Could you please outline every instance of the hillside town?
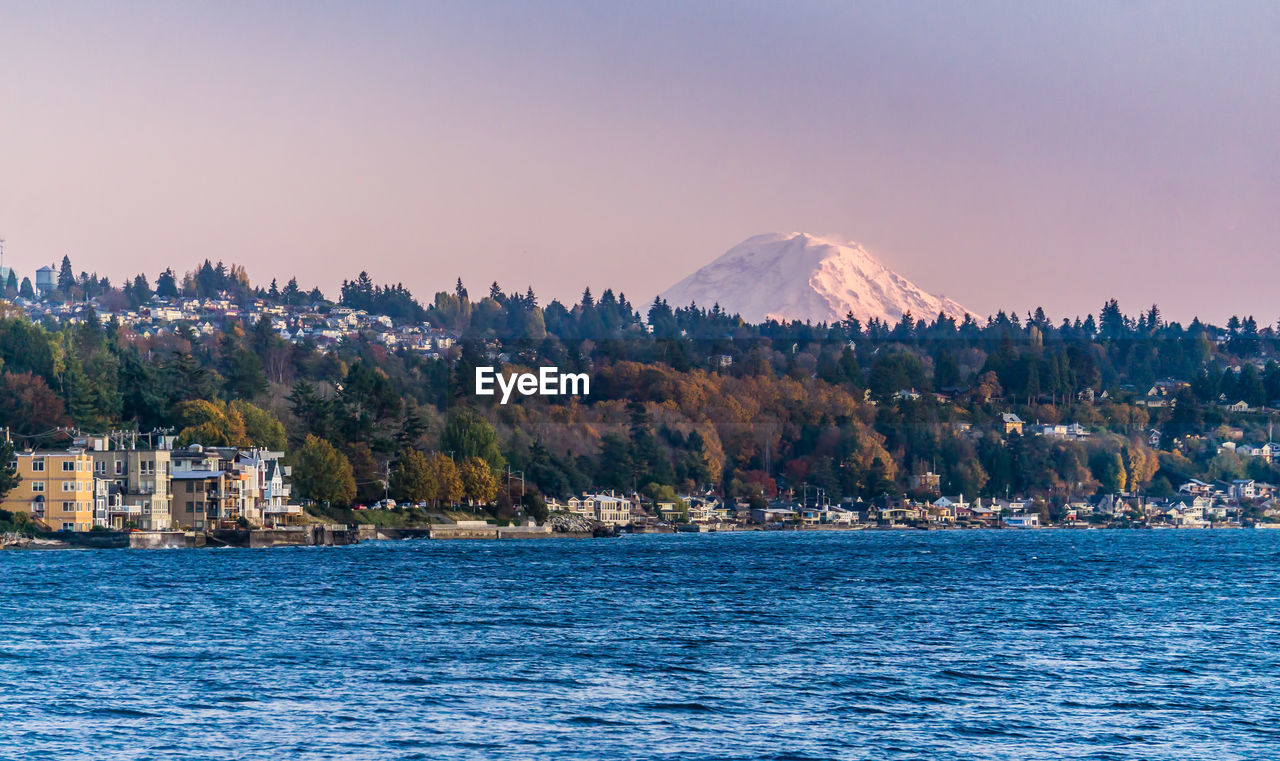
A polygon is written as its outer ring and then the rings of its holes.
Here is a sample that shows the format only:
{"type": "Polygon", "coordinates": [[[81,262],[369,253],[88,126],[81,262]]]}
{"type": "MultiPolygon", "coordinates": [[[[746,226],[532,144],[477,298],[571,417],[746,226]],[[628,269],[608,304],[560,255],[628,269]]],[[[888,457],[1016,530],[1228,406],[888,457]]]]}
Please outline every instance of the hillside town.
{"type": "Polygon", "coordinates": [[[673,307],[656,298],[645,315],[611,289],[569,305],[494,285],[474,300],[460,281],[423,307],[402,285],[375,286],[366,273],[344,283],[338,301],[289,283],[252,286],[243,267],[207,262],[181,276],[166,268],[154,283],[141,274],[116,287],[94,274],[74,275],[67,257],[28,278],[0,271],[0,425],[12,433],[14,482],[0,510],[26,516],[43,531],[207,531],[371,522],[398,527],[449,521],[567,520],[616,532],[921,528],[1250,527],[1277,523],[1275,424],[1280,418],[1280,333],[1247,317],[1219,326],[1170,323],[1154,307],[1134,318],[1110,300],[1098,314],[1054,324],[1042,313],[917,320],[752,324],[714,307],[673,307]],[[472,393],[467,376],[484,363],[503,373],[556,365],[590,375],[592,392],[577,399],[526,400],[508,410],[472,393]],[[298,467],[318,476],[298,480],[298,467]]]}
{"type": "MultiPolygon", "coordinates": [[[[303,304],[286,304],[263,298],[244,299],[242,304],[224,292],[213,296],[166,298],[156,295],[136,307],[109,303],[104,299],[95,298],[82,301],[51,301],[40,298],[16,297],[13,301],[34,321],[54,326],[83,324],[87,319],[113,322],[144,338],[176,334],[182,330],[199,337],[213,336],[235,325],[255,325],[263,320],[275,335],[291,343],[307,342],[321,349],[331,348],[344,339],[359,336],[388,349],[405,349],[426,358],[438,359],[457,339],[457,334],[422,323],[401,322],[395,325],[391,317],[320,300],[303,304]]],[[[52,292],[53,288],[47,281],[52,276],[51,267],[45,266],[37,272],[40,293],[52,292]]]]}

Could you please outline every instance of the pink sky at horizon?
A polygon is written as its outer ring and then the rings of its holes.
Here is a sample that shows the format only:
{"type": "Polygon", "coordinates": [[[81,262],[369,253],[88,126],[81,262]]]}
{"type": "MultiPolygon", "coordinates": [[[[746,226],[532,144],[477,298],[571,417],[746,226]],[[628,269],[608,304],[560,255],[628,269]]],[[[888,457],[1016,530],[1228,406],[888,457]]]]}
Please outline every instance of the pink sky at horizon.
{"type": "Polygon", "coordinates": [[[335,296],[339,282],[366,269],[377,282],[404,282],[423,302],[461,277],[474,294],[495,280],[509,290],[531,285],[544,301],[612,287],[640,305],[745,238],[768,231],[799,230],[859,241],[909,280],[984,314],[1042,306],[1054,318],[1095,313],[1112,296],[1131,314],[1156,302],[1171,319],[1224,321],[1237,312],[1274,325],[1280,310],[1268,287],[1280,274],[1280,6],[1258,2],[1229,6],[1141,1],[1121,4],[895,3],[337,3],[63,3],[48,7],[0,4],[0,231],[9,264],[25,275],[68,254],[76,268],[112,277],[194,269],[204,258],[244,264],[255,283],[294,276],[335,296]]]}

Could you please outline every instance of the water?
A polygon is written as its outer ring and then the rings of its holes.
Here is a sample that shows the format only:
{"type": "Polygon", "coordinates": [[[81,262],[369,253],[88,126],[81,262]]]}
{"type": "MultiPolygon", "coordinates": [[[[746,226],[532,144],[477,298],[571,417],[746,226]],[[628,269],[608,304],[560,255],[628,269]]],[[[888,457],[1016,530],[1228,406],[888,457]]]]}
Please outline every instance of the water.
{"type": "Polygon", "coordinates": [[[866,759],[1276,758],[1279,735],[1280,531],[973,531],[641,536],[610,540],[367,543],[355,547],[252,550],[6,552],[0,557],[0,758],[172,758],[866,759]]]}

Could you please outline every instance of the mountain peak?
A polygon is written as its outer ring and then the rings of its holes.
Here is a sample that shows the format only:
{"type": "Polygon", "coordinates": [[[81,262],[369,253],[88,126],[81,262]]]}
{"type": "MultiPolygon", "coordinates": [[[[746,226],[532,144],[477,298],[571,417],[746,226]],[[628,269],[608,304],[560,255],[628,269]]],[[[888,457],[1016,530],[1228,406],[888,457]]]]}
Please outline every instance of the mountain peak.
{"type": "Polygon", "coordinates": [[[723,309],[754,323],[769,319],[832,322],[844,319],[849,313],[865,323],[874,317],[894,324],[908,311],[918,318],[931,319],[941,312],[961,319],[968,311],[951,299],[930,294],[881,264],[871,253],[857,243],[799,232],[754,235],[665,291],[661,296],[674,306],[719,304],[723,309]]]}

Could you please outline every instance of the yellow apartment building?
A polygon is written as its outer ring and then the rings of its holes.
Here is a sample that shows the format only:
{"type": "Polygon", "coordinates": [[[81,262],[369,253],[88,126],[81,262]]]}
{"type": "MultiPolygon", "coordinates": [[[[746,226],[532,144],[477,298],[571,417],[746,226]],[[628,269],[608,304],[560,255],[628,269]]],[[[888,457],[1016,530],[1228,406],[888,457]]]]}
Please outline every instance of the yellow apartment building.
{"type": "Polygon", "coordinates": [[[0,508],[12,512],[27,513],[53,530],[88,531],[92,529],[94,520],[94,478],[92,457],[82,449],[56,451],[28,451],[15,454],[16,468],[21,481],[6,497],[0,508]]]}

